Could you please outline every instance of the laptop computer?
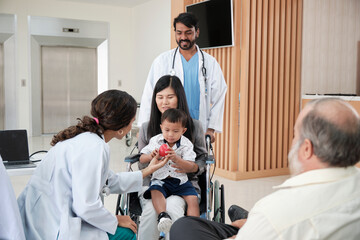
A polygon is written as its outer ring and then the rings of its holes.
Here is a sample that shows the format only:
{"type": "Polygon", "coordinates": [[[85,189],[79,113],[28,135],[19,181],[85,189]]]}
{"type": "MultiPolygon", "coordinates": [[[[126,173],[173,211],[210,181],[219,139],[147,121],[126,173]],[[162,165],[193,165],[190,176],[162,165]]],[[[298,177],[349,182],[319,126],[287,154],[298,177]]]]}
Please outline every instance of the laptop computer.
{"type": "Polygon", "coordinates": [[[27,134],[27,130],[0,130],[0,154],[4,164],[7,169],[18,168],[27,168],[36,167],[36,165],[32,163],[29,159],[28,141],[27,134]]]}

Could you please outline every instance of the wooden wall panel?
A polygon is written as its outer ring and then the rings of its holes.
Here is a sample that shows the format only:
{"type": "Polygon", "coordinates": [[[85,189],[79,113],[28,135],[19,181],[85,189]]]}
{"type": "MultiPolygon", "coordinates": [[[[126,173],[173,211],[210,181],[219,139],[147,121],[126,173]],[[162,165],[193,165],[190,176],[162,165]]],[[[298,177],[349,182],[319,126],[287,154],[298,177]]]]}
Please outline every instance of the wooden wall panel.
{"type": "Polygon", "coordinates": [[[356,92],[359,97],[360,95],[360,40],[357,45],[357,67],[356,84],[356,92]]]}
{"type": "MultiPolygon", "coordinates": [[[[235,44],[233,47],[220,48],[204,50],[217,59],[223,71],[228,87],[225,104],[224,125],[224,132],[216,135],[217,139],[214,148],[217,162],[215,174],[235,180],[284,174],[288,174],[287,161],[287,156],[291,143],[294,123],[299,110],[300,98],[302,19],[302,0],[233,0],[235,44]]],[[[187,0],[186,4],[201,2],[198,0],[187,0]]],[[[176,15],[185,10],[185,4],[182,9],[177,9],[176,15]]]]}

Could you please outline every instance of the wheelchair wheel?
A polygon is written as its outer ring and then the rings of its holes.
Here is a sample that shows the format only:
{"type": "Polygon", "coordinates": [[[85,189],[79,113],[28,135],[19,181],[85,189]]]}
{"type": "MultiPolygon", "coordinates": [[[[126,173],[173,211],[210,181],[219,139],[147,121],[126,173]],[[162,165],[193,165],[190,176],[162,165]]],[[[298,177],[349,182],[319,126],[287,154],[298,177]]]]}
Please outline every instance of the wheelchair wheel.
{"type": "Polygon", "coordinates": [[[224,186],[222,183],[220,189],[221,195],[220,208],[221,216],[220,221],[221,223],[225,223],[225,195],[224,197],[225,191],[224,186]]]}
{"type": "Polygon", "coordinates": [[[221,223],[225,223],[225,208],[224,189],[224,185],[219,186],[219,182],[216,180],[215,182],[213,192],[214,190],[214,210],[213,221],[219,222],[221,223]]]}
{"type": "Polygon", "coordinates": [[[117,203],[116,208],[115,215],[126,215],[127,213],[127,212],[125,208],[126,204],[126,195],[124,194],[119,194],[117,199],[117,203]]]}
{"type": "Polygon", "coordinates": [[[123,195],[121,194],[119,194],[117,200],[116,209],[115,211],[115,215],[124,215],[123,207],[125,206],[120,206],[124,204],[121,204],[122,198],[123,195]]]}
{"type": "Polygon", "coordinates": [[[214,193],[214,217],[213,215],[214,221],[219,222],[220,220],[220,216],[219,212],[220,208],[220,194],[219,181],[217,180],[215,180],[213,191],[214,193]]]}

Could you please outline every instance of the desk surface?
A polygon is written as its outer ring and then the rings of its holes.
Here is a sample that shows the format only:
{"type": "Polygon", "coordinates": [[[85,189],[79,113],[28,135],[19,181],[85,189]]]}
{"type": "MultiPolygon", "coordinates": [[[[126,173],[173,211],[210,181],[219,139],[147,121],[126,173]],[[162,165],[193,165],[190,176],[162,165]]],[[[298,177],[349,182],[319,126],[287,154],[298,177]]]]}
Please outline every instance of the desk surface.
{"type": "Polygon", "coordinates": [[[36,168],[37,167],[34,167],[30,168],[22,168],[10,169],[6,169],[7,172],[9,176],[15,176],[28,175],[32,175],[34,172],[36,168]]]}

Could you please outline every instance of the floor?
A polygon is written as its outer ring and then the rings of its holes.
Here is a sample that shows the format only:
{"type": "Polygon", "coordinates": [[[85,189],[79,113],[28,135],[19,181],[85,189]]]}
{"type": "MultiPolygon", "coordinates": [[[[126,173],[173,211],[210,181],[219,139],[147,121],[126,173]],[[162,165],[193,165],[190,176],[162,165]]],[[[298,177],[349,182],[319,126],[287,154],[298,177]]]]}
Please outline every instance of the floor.
{"type": "MultiPolygon", "coordinates": [[[[290,176],[282,176],[262,178],[248,180],[234,181],[217,176],[215,170],[214,180],[217,180],[224,185],[225,191],[225,207],[226,211],[232,204],[236,204],[246,209],[250,210],[256,201],[274,191],[272,187],[280,184],[290,176]]],[[[125,171],[126,165],[123,160],[125,156],[129,155],[136,140],[134,136],[130,147],[126,146],[125,139],[121,140],[113,140],[109,142],[111,153],[111,161],[110,166],[112,170],[116,172],[121,171],[125,171]]],[[[46,136],[34,137],[30,137],[29,142],[29,148],[30,154],[37,151],[50,149],[50,143],[52,136],[50,135],[44,135],[46,136]]],[[[24,188],[30,177],[30,175],[23,176],[12,176],[10,177],[16,196],[18,196],[24,188]]],[[[114,212],[115,210],[117,195],[111,195],[105,198],[105,206],[109,211],[114,212]]],[[[226,212],[226,223],[230,222],[226,212]]]]}

